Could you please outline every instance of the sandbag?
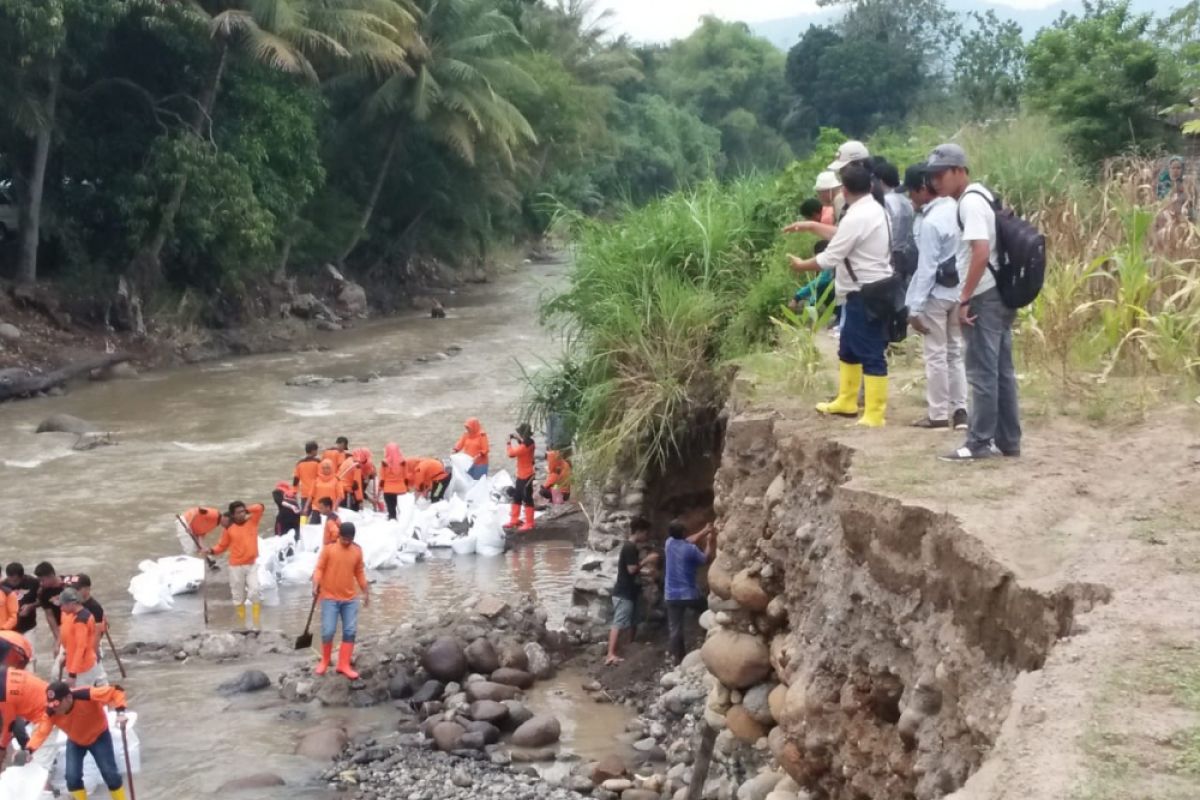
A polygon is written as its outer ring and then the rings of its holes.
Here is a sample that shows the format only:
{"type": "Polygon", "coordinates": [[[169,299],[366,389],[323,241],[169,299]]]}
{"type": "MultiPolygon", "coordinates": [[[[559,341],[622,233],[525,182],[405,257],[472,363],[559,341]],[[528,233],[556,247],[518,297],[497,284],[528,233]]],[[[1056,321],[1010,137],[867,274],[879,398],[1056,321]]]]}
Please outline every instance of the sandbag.
{"type": "Polygon", "coordinates": [[[9,767],[0,774],[0,800],[40,800],[49,772],[44,768],[33,763],[20,767],[9,767]]]}

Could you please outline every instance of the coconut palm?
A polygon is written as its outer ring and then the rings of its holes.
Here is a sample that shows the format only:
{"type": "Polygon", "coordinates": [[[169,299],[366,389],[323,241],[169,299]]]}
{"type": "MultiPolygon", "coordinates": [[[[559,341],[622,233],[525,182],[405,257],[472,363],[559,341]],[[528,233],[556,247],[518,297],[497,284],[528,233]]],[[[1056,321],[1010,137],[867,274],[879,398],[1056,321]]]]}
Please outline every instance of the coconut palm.
{"type": "Polygon", "coordinates": [[[536,135],[521,112],[503,95],[504,87],[519,82],[535,86],[534,80],[502,56],[525,44],[511,19],[486,0],[419,0],[420,32],[425,48],[411,51],[409,70],[398,70],[379,81],[371,75],[359,75],[372,83],[359,121],[384,129],[387,143],[359,223],[340,256],[342,262],[353,252],[367,230],[407,126],[419,125],[468,164],[474,164],[479,150],[484,147],[510,171],[514,168],[519,145],[536,142],[536,135]]]}
{"type": "MultiPolygon", "coordinates": [[[[177,21],[193,26],[199,35],[207,35],[211,43],[211,56],[206,80],[190,116],[185,134],[200,137],[210,128],[221,83],[230,58],[243,57],[305,80],[317,81],[319,66],[352,66],[362,73],[382,75],[405,74],[410,49],[420,43],[416,36],[417,12],[408,0],[169,0],[166,13],[177,15],[177,21]]],[[[188,186],[185,174],[176,181],[151,238],[135,258],[137,270],[145,280],[155,281],[160,273],[159,260],[188,186]]]]}

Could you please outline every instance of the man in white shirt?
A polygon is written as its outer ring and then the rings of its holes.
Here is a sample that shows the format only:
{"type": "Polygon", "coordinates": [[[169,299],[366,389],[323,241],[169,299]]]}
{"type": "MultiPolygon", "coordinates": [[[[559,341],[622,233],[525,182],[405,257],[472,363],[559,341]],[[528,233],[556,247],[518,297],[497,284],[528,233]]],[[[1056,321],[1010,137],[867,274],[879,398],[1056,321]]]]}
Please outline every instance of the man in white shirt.
{"type": "Polygon", "coordinates": [[[948,285],[951,275],[957,280],[956,257],[962,236],[957,224],[957,205],[952,198],[937,196],[929,180],[929,174],[923,165],[909,168],[904,183],[920,224],[913,225],[917,235],[917,266],[906,295],[911,327],[922,334],[927,386],[927,415],[914,423],[914,427],[926,429],[968,429],[967,386],[963,358],[964,345],[962,330],[958,315],[958,285],[948,285]]]}
{"type": "MultiPolygon", "coordinates": [[[[862,164],[851,164],[842,169],[841,178],[848,207],[825,251],[808,260],[790,256],[795,271],[834,270],[835,294],[843,306],[844,325],[839,341],[839,391],[836,400],[816,405],[819,413],[843,416],[857,416],[859,386],[864,386],[865,408],[859,424],[869,427],[882,427],[885,422],[888,385],[886,351],[888,340],[885,321],[868,316],[861,294],[862,287],[892,277],[887,215],[882,205],[871,197],[872,173],[862,164]]],[[[807,232],[818,223],[802,222],[788,227],[794,232],[807,232]]]]}
{"type": "Polygon", "coordinates": [[[1001,454],[1012,457],[1020,456],[1021,430],[1016,376],[1012,354],[1012,329],[1016,313],[1002,303],[991,269],[998,262],[994,198],[982,184],[971,182],[966,153],[956,144],[943,144],[934,149],[927,166],[931,174],[931,182],[940,196],[952,198],[957,202],[956,222],[961,232],[956,262],[959,275],[959,319],[963,326],[966,348],[966,372],[971,391],[967,439],[963,446],[942,458],[949,461],[973,461],[1001,454]]]}

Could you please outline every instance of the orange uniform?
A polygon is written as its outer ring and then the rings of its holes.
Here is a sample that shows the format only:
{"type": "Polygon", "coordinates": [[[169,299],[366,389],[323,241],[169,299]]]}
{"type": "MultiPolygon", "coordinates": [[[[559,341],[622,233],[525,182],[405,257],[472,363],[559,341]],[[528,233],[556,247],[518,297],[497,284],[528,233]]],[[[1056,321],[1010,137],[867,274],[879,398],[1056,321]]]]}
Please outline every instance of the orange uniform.
{"type": "Polygon", "coordinates": [[[507,455],[516,460],[516,479],[521,480],[528,480],[534,477],[534,466],[535,446],[530,440],[530,443],[519,442],[515,444],[510,443],[507,448],[507,455]]]}
{"type": "Polygon", "coordinates": [[[341,466],[338,473],[343,496],[353,497],[361,503],[363,499],[363,476],[361,467],[355,459],[351,458],[345,460],[341,466]]]}
{"type": "Polygon", "coordinates": [[[97,664],[97,624],[90,610],[82,606],[76,613],[63,611],[61,617],[60,638],[65,654],[65,671],[73,677],[91,670],[97,664]]]}
{"type": "Polygon", "coordinates": [[[325,451],[321,457],[321,461],[328,460],[334,465],[335,471],[339,469],[347,457],[347,452],[337,448],[332,448],[325,451]]]}
{"type": "Polygon", "coordinates": [[[409,460],[409,485],[412,490],[419,493],[430,491],[435,483],[449,477],[441,460],[427,458],[409,460]]]}
{"type": "Polygon", "coordinates": [[[247,508],[249,519],[243,524],[232,524],[225,529],[217,545],[213,550],[213,554],[217,555],[229,550],[229,566],[244,566],[254,564],[258,557],[259,542],[258,531],[265,507],[261,504],[253,504],[247,508]]]}
{"type": "Polygon", "coordinates": [[[30,672],[9,667],[0,668],[0,750],[6,749],[11,741],[13,724],[19,718],[33,725],[39,724],[46,718],[46,692],[49,684],[30,672]]]}
{"type": "Polygon", "coordinates": [[[296,463],[292,486],[298,488],[301,497],[307,499],[312,497],[313,489],[319,473],[320,460],[315,456],[308,456],[296,463]]]}
{"type": "MultiPolygon", "coordinates": [[[[56,727],[64,731],[71,742],[81,747],[87,747],[93,744],[109,729],[106,706],[121,711],[125,710],[127,699],[123,690],[120,686],[79,688],[71,691],[74,701],[69,712],[44,716],[30,742],[29,751],[35,751],[42,746],[56,727]]],[[[43,690],[42,705],[46,705],[46,696],[43,690]]]]}
{"type": "Polygon", "coordinates": [[[479,419],[472,418],[465,421],[466,432],[460,438],[453,449],[455,453],[462,452],[473,457],[475,465],[488,465],[490,447],[487,434],[483,431],[479,419]]]}
{"type": "Polygon", "coordinates": [[[352,544],[347,547],[339,542],[322,547],[313,577],[313,584],[320,589],[320,600],[350,601],[356,598],[360,589],[365,593],[368,589],[362,550],[358,544],[352,544]]]}
{"type": "Polygon", "coordinates": [[[326,545],[336,543],[339,537],[340,531],[340,521],[335,514],[331,514],[326,517],[324,528],[323,544],[326,545]]]}
{"type": "Polygon", "coordinates": [[[15,630],[18,622],[19,603],[18,590],[6,584],[0,583],[0,630],[15,630]]]}
{"type": "Polygon", "coordinates": [[[569,461],[562,457],[560,451],[548,451],[547,456],[547,479],[543,488],[557,487],[563,493],[571,492],[572,467],[569,461]]]}
{"type": "Polygon", "coordinates": [[[199,538],[203,537],[214,530],[220,523],[221,513],[218,509],[206,507],[199,507],[186,510],[181,516],[181,518],[192,534],[199,538]]]}
{"type": "Polygon", "coordinates": [[[315,483],[311,501],[314,509],[319,510],[319,501],[326,498],[330,500],[334,508],[339,507],[344,496],[341,482],[337,476],[335,464],[330,460],[325,458],[320,464],[318,477],[315,483]]]}
{"type": "Polygon", "coordinates": [[[381,465],[379,472],[378,485],[379,491],[384,494],[405,494],[408,490],[408,471],[407,464],[397,445],[393,443],[388,445],[385,451],[385,458],[381,465]]]}

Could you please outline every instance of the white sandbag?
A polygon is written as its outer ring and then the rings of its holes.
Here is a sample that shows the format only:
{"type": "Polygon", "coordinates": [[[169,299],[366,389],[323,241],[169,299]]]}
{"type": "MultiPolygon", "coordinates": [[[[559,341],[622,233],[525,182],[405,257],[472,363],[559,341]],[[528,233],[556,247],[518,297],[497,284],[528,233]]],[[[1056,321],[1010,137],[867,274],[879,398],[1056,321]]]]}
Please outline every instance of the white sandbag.
{"type": "Polygon", "coordinates": [[[465,498],[460,496],[454,496],[445,505],[445,515],[448,522],[455,523],[466,522],[469,511],[469,507],[465,498]]]}
{"type": "Polygon", "coordinates": [[[0,800],[39,800],[48,777],[48,770],[38,765],[31,763],[21,767],[11,767],[0,773],[0,800]]]}
{"type": "Polygon", "coordinates": [[[493,556],[502,555],[505,551],[506,539],[497,510],[493,510],[489,513],[481,513],[471,531],[476,539],[476,553],[482,556],[493,556]]]}
{"type": "Polygon", "coordinates": [[[456,555],[468,555],[476,553],[477,536],[473,531],[464,535],[457,537],[451,544],[452,549],[456,555]]]}
{"type": "Polygon", "coordinates": [[[469,509],[478,509],[492,504],[493,478],[488,475],[475,482],[465,497],[469,509]]]}
{"type": "MultiPolygon", "coordinates": [[[[140,741],[136,731],[137,713],[128,711],[127,718],[126,735],[128,739],[130,760],[134,775],[141,774],[140,741]]],[[[65,786],[65,751],[67,739],[65,733],[56,729],[52,737],[58,752],[53,772],[52,783],[56,786],[65,786]]],[[[90,793],[103,789],[104,781],[91,754],[84,757],[83,770],[83,782],[86,790],[90,793]]],[[[109,709],[108,714],[109,727],[112,736],[116,761],[119,771],[124,775],[125,771],[124,748],[120,729],[116,722],[116,713],[109,709]]]]}
{"type": "Polygon", "coordinates": [[[490,486],[493,499],[500,497],[507,499],[507,490],[515,485],[513,478],[506,470],[501,470],[490,477],[490,486]]]}
{"type": "Polygon", "coordinates": [[[439,528],[430,532],[426,538],[426,542],[431,549],[448,549],[452,547],[458,536],[454,531],[448,528],[439,528]]]}
{"type": "Polygon", "coordinates": [[[197,592],[205,579],[205,564],[202,558],[179,555],[157,559],[156,564],[162,572],[169,591],[172,595],[188,594],[197,592]]]}
{"type": "Polygon", "coordinates": [[[142,571],[130,580],[128,590],[135,602],[132,613],[136,615],[161,612],[171,610],[175,605],[169,586],[164,580],[162,573],[154,562],[141,562],[142,571]]]}
{"type": "Polygon", "coordinates": [[[419,559],[425,557],[428,553],[429,549],[429,545],[422,540],[410,537],[402,542],[401,553],[415,556],[419,559]]]}
{"type": "Polygon", "coordinates": [[[280,584],[287,585],[300,585],[310,583],[318,558],[318,554],[314,552],[300,552],[280,570],[279,579],[280,584]]]}
{"type": "Polygon", "coordinates": [[[451,480],[447,490],[447,495],[451,498],[464,498],[477,482],[468,474],[474,463],[474,458],[464,453],[456,453],[449,458],[450,464],[451,480]]]}

